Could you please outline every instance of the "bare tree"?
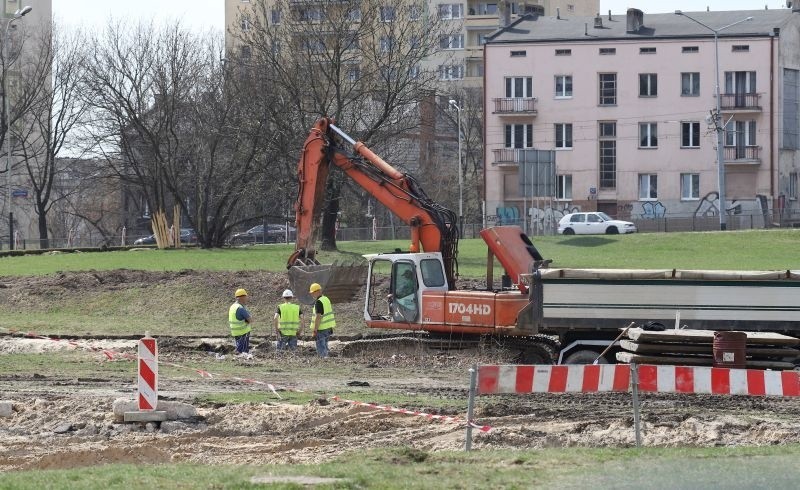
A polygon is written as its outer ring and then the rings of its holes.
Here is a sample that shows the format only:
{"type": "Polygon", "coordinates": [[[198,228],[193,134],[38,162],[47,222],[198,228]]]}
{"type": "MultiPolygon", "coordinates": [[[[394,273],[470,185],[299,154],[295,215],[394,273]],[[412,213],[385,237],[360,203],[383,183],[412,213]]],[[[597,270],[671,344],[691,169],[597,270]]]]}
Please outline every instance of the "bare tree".
{"type": "MultiPolygon", "coordinates": [[[[427,3],[407,0],[366,0],[358,2],[334,2],[320,0],[298,3],[287,0],[272,2],[255,0],[241,10],[239,23],[242,28],[233,33],[241,53],[248,56],[252,65],[260,67],[268,82],[267,88],[283,101],[270,126],[281,133],[286,148],[294,150],[282,163],[289,169],[294,169],[297,155],[308,130],[318,116],[332,116],[361,140],[378,142],[373,145],[378,152],[390,148],[389,142],[418,129],[420,124],[420,101],[435,90],[437,75],[425,62],[441,50],[439,41],[443,35],[455,33],[461,26],[449,26],[427,12],[427,3]]],[[[343,186],[343,176],[334,172],[328,180],[327,200],[322,220],[322,249],[336,249],[335,228],[343,186]]]]}
{"type": "Polygon", "coordinates": [[[29,110],[14,128],[14,139],[25,143],[19,145],[24,169],[32,188],[34,210],[38,217],[38,229],[41,248],[49,248],[48,214],[56,199],[62,197],[53,192],[59,173],[65,170],[59,166],[58,154],[67,148],[69,138],[74,138],[79,127],[86,122],[86,105],[79,95],[85,72],[85,38],[79,30],[68,34],[54,25],[52,29],[48,29],[30,41],[37,49],[29,49],[21,61],[25,74],[23,83],[29,87],[25,91],[36,95],[31,104],[29,110]],[[42,73],[51,75],[41,78],[42,73]]]}
{"type": "Polygon", "coordinates": [[[92,110],[92,135],[109,168],[120,179],[141,189],[151,212],[164,211],[177,204],[196,230],[204,246],[219,246],[236,223],[245,219],[240,212],[248,199],[255,199],[257,182],[250,178],[256,167],[268,161],[268,140],[265,133],[263,98],[252,98],[253,90],[240,91],[233,77],[228,77],[221,62],[222,44],[220,37],[209,33],[194,36],[178,24],[159,28],[151,24],[125,27],[118,23],[109,23],[104,34],[94,37],[85,94],[92,110]]]}

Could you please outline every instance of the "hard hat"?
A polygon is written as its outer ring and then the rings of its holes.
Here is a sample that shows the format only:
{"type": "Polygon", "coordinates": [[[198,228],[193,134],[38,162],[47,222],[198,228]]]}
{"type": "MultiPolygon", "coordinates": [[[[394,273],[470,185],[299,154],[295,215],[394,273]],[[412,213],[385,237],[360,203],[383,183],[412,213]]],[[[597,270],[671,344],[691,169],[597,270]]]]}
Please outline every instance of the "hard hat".
{"type": "Polygon", "coordinates": [[[235,293],[235,297],[248,296],[248,294],[246,290],[242,288],[238,288],[235,293]]]}
{"type": "Polygon", "coordinates": [[[294,296],[293,293],[290,289],[287,289],[283,291],[282,296],[284,298],[291,298],[294,296]]]}
{"type": "Polygon", "coordinates": [[[312,283],[309,288],[309,293],[314,293],[312,292],[320,291],[322,288],[320,284],[316,283],[312,283]]]}

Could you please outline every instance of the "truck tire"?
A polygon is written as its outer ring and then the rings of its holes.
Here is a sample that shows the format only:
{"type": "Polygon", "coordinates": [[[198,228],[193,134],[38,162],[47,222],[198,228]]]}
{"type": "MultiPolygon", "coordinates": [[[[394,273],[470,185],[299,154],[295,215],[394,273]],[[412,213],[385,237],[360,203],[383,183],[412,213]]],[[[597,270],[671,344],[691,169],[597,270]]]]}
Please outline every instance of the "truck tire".
{"type": "MultiPolygon", "coordinates": [[[[600,353],[592,350],[584,349],[575,351],[568,355],[564,360],[564,364],[592,364],[600,353]]],[[[608,364],[608,360],[604,357],[602,357],[598,360],[598,364],[608,364]]]]}
{"type": "Polygon", "coordinates": [[[533,344],[524,346],[516,358],[515,361],[520,364],[553,364],[553,359],[551,354],[544,346],[533,344]]]}

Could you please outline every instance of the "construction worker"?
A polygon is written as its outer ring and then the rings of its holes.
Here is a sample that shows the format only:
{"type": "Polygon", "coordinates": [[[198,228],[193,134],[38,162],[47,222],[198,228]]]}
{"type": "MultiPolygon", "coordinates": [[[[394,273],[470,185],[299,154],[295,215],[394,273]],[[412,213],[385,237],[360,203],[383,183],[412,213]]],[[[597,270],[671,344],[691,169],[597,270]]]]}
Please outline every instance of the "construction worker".
{"type": "Polygon", "coordinates": [[[252,319],[250,312],[245,307],[248,301],[248,294],[245,289],[240,288],[235,291],[236,301],[229,307],[228,320],[232,336],[234,337],[236,345],[236,354],[245,359],[251,359],[254,357],[249,352],[249,343],[252,319]]]}
{"type": "Polygon", "coordinates": [[[329,356],[328,340],[331,335],[336,324],[331,303],[329,298],[323,295],[321,286],[317,283],[312,283],[309,288],[309,292],[315,300],[313,309],[314,313],[311,323],[312,332],[312,336],[316,341],[316,348],[319,356],[325,358],[329,356]]]}
{"type": "Polygon", "coordinates": [[[297,341],[302,318],[302,312],[299,305],[292,302],[294,297],[293,293],[290,289],[286,289],[282,294],[284,302],[279,305],[273,320],[274,326],[278,337],[277,350],[282,351],[288,349],[293,352],[297,349],[297,341]]]}

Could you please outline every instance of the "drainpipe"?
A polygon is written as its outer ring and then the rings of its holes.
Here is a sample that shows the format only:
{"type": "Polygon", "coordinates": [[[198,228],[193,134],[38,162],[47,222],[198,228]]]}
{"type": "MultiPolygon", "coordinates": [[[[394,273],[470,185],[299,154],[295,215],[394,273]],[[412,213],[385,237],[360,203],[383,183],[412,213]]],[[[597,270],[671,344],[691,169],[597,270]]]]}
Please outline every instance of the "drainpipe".
{"type": "Polygon", "coordinates": [[[774,30],[770,38],[770,99],[769,103],[770,111],[770,129],[769,133],[770,155],[770,193],[773,203],[773,211],[776,202],[775,189],[775,183],[776,177],[774,171],[774,155],[775,151],[774,140],[774,124],[775,120],[774,109],[774,80],[775,76],[774,49],[775,34],[774,30]]]}

